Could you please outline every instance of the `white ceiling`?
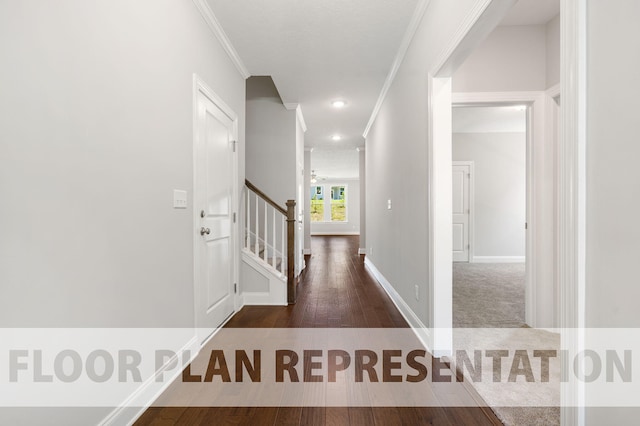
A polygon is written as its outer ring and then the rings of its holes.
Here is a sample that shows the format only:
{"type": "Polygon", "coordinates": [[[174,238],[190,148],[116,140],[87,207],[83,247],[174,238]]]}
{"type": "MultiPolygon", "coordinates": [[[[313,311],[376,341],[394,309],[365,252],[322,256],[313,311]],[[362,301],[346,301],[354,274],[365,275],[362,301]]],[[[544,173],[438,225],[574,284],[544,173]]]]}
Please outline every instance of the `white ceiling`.
{"type": "Polygon", "coordinates": [[[417,0],[207,0],[216,17],[251,75],[271,75],[284,103],[300,103],[308,129],[304,145],[334,149],[354,148],[364,144],[363,133],[417,4],[417,0]],[[331,100],[346,99],[347,107],[338,110],[332,107],[331,100]],[[330,139],[333,134],[340,134],[343,140],[335,142],[330,139]]]}
{"type": "Polygon", "coordinates": [[[311,153],[311,169],[317,176],[319,183],[324,179],[354,179],[359,177],[359,154],[355,149],[345,150],[334,150],[314,149],[311,153]]]}
{"type": "Polygon", "coordinates": [[[509,26],[518,25],[541,25],[545,24],[560,13],[560,0],[519,0],[511,9],[501,23],[501,25],[509,26]]]}
{"type": "Polygon", "coordinates": [[[526,110],[513,107],[457,107],[453,109],[453,133],[522,133],[526,132],[526,110]]]}

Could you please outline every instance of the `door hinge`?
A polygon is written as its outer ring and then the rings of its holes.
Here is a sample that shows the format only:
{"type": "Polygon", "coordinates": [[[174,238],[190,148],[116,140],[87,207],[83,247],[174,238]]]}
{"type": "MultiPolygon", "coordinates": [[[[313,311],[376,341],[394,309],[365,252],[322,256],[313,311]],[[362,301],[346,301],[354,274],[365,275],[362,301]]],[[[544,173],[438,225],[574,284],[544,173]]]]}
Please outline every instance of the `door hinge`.
{"type": "Polygon", "coordinates": [[[237,293],[237,283],[234,283],[234,293],[237,293]]]}
{"type": "Polygon", "coordinates": [[[236,151],[236,149],[237,141],[233,140],[234,141],[231,141],[232,147],[234,154],[236,151]]]}
{"type": "Polygon", "coordinates": [[[234,212],[233,215],[233,223],[236,223],[236,212],[234,212]]]}

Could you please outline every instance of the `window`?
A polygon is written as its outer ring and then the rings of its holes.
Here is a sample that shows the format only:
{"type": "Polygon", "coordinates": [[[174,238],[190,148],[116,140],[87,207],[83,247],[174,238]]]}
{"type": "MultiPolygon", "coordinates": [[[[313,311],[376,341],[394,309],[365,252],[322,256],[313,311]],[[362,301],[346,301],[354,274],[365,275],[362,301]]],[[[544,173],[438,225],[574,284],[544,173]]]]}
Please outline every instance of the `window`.
{"type": "Polygon", "coordinates": [[[310,213],[312,222],[324,222],[324,201],[323,186],[311,186],[311,198],[310,213]]]}
{"type": "Polygon", "coordinates": [[[346,189],[346,185],[313,185],[311,188],[310,212],[311,216],[311,222],[347,222],[346,189]],[[329,194],[329,197],[325,197],[325,193],[329,194]]]}

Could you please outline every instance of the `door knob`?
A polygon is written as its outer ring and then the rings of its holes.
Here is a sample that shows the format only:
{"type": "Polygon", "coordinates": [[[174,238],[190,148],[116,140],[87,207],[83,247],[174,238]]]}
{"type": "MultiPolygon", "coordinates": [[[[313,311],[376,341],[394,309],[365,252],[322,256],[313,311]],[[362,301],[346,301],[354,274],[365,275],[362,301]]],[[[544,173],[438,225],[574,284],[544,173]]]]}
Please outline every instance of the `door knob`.
{"type": "Polygon", "coordinates": [[[210,229],[208,228],[202,227],[200,231],[201,236],[208,235],[210,234],[210,229]]]}

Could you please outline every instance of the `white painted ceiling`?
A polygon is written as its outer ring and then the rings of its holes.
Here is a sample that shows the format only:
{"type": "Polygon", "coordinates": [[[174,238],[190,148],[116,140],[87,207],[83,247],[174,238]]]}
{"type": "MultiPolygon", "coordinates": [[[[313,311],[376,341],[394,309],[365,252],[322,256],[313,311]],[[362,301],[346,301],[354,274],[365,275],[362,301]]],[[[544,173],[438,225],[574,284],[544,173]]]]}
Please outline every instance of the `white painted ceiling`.
{"type": "Polygon", "coordinates": [[[284,103],[300,103],[308,129],[305,138],[305,146],[335,149],[353,148],[364,145],[363,133],[417,4],[417,0],[207,0],[216,17],[251,75],[271,75],[284,103]],[[331,101],[344,98],[348,105],[341,109],[332,108],[331,101]],[[333,134],[340,134],[343,139],[336,143],[330,139],[333,134]]]}
{"type": "Polygon", "coordinates": [[[317,176],[319,183],[324,179],[354,179],[359,177],[359,154],[355,149],[345,150],[336,150],[314,149],[311,153],[311,169],[317,176]]]}
{"type": "Polygon", "coordinates": [[[526,132],[526,110],[513,107],[455,107],[453,110],[453,133],[522,133],[526,132]]]}
{"type": "Polygon", "coordinates": [[[545,24],[560,13],[560,0],[519,0],[511,9],[501,23],[501,25],[509,26],[518,25],[541,25],[545,24]]]}

